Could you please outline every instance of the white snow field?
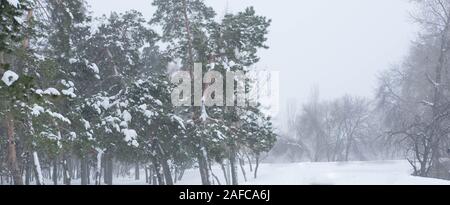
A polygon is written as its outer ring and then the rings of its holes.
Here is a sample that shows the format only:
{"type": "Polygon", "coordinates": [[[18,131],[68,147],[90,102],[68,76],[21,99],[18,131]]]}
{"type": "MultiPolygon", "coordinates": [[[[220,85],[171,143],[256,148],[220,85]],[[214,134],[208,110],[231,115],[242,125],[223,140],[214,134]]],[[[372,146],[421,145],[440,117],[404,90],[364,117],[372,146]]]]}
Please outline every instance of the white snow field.
{"type": "MultiPolygon", "coordinates": [[[[261,164],[259,170],[257,179],[253,179],[253,173],[250,173],[248,163],[245,167],[248,180],[249,181],[245,182],[240,166],[238,166],[239,178],[239,184],[244,185],[450,185],[450,181],[428,178],[417,177],[411,176],[412,169],[407,161],[370,161],[368,162],[306,163],[274,164],[261,164]]],[[[113,180],[114,185],[146,185],[145,178],[145,173],[143,169],[140,172],[141,180],[135,180],[133,171],[132,170],[129,177],[120,177],[113,180]]],[[[176,183],[178,185],[201,185],[201,181],[198,169],[191,169],[186,171],[182,180],[176,183]]],[[[222,185],[225,184],[223,173],[219,166],[212,167],[214,173],[220,181],[222,185]]],[[[80,180],[73,180],[72,185],[80,185],[80,180]]],[[[51,180],[45,178],[45,184],[50,185],[52,184],[51,180]]]]}
{"type": "MultiPolygon", "coordinates": [[[[244,182],[240,167],[238,167],[240,184],[247,185],[450,185],[450,181],[427,178],[415,177],[410,175],[412,169],[407,161],[374,161],[372,162],[359,162],[337,163],[303,163],[281,164],[262,164],[259,171],[258,179],[248,176],[250,178],[248,182],[244,182]]],[[[183,179],[176,184],[183,185],[200,185],[201,183],[198,170],[187,170],[183,179]]],[[[131,178],[124,178],[120,179],[115,179],[115,184],[126,185],[145,185],[145,179],[137,181],[131,178]]],[[[220,180],[223,185],[225,181],[220,167],[213,167],[213,172],[220,180]]],[[[253,175],[249,171],[249,167],[245,166],[247,175],[253,175]]],[[[141,176],[145,176],[145,173],[141,172],[141,176]]]]}

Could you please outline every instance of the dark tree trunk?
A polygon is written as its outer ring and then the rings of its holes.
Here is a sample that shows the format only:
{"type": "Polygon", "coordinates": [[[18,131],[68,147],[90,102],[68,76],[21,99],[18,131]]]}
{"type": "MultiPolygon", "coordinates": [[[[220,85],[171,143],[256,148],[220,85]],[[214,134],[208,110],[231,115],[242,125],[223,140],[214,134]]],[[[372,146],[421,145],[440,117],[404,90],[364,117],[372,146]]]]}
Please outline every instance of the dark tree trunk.
{"type": "Polygon", "coordinates": [[[346,146],[345,155],[345,161],[348,162],[349,160],[350,152],[351,146],[352,148],[352,143],[353,141],[351,137],[350,136],[350,140],[349,138],[346,146]]]}
{"type": "Polygon", "coordinates": [[[259,154],[257,155],[256,156],[256,163],[255,167],[254,178],[257,179],[258,170],[260,162],[260,158],[259,154]]]}
{"type": "Polygon", "coordinates": [[[152,184],[154,185],[158,185],[159,180],[160,182],[160,176],[159,178],[156,171],[155,171],[156,169],[153,165],[153,170],[150,172],[152,173],[151,176],[152,184]]]}
{"type": "Polygon", "coordinates": [[[205,185],[209,185],[211,184],[209,178],[209,171],[208,171],[206,159],[205,159],[202,154],[198,159],[200,175],[201,175],[202,184],[205,185]]]}
{"type": "Polygon", "coordinates": [[[32,166],[31,156],[30,153],[27,153],[26,160],[25,178],[25,185],[30,185],[31,176],[33,164],[32,166]]]}
{"type": "MultiPolygon", "coordinates": [[[[155,158],[157,157],[153,157],[152,162],[153,160],[154,176],[154,182],[156,182],[157,179],[157,184],[160,185],[165,185],[164,182],[162,171],[157,159],[155,158]],[[156,180],[155,179],[156,177],[156,180]]],[[[156,183],[155,184],[156,186],[156,183]]]]}
{"type": "Polygon", "coordinates": [[[237,165],[236,159],[236,155],[235,146],[233,145],[231,145],[230,153],[230,157],[231,175],[231,179],[232,185],[238,185],[237,165]]]}
{"type": "Polygon", "coordinates": [[[52,177],[53,183],[54,185],[58,185],[58,163],[56,157],[52,160],[53,166],[53,170],[52,177]]]}
{"type": "Polygon", "coordinates": [[[136,162],[135,165],[135,180],[140,180],[140,171],[139,162],[136,162]]]}
{"type": "Polygon", "coordinates": [[[149,184],[149,179],[148,166],[147,165],[144,167],[145,171],[145,179],[147,184],[149,184]]]}
{"type": "Polygon", "coordinates": [[[178,166],[175,166],[174,171],[174,175],[173,180],[174,178],[174,184],[177,184],[178,180],[178,173],[179,171],[178,166]]]}
{"type": "Polygon", "coordinates": [[[250,172],[253,172],[253,168],[251,160],[249,155],[247,153],[246,156],[248,161],[250,172]]]}
{"type": "Polygon", "coordinates": [[[11,113],[7,113],[6,118],[6,122],[8,141],[8,158],[9,168],[13,178],[14,185],[23,185],[23,181],[21,172],[20,171],[18,162],[17,157],[16,142],[15,135],[15,131],[14,118],[11,113]]]}
{"type": "Polygon", "coordinates": [[[219,179],[214,173],[212,170],[211,163],[208,163],[209,170],[212,176],[216,181],[218,184],[219,185],[221,185],[221,183],[219,179]]]}
{"type": "Polygon", "coordinates": [[[185,170],[186,169],[182,168],[179,173],[178,177],[178,181],[181,181],[184,175],[185,171],[185,170]]]}
{"type": "Polygon", "coordinates": [[[35,178],[34,176],[36,183],[36,185],[42,185],[43,184],[40,180],[39,175],[37,169],[37,167],[35,166],[33,166],[33,170],[34,174],[35,178]]]}
{"type": "Polygon", "coordinates": [[[244,166],[245,166],[245,163],[243,159],[239,159],[240,167],[244,178],[245,182],[247,182],[247,178],[244,166]]]}
{"type": "Polygon", "coordinates": [[[105,184],[109,185],[113,185],[113,157],[111,153],[108,153],[103,156],[105,156],[104,160],[105,164],[105,169],[104,180],[105,184]]]}
{"type": "Polygon", "coordinates": [[[88,178],[87,176],[88,181],[88,185],[92,184],[91,183],[91,170],[88,162],[87,167],[87,172],[88,178]]]}
{"type": "Polygon", "coordinates": [[[81,178],[81,185],[88,185],[89,183],[89,172],[88,161],[88,157],[85,155],[84,154],[81,158],[80,172],[81,178]]]}
{"type": "MultiPolygon", "coordinates": [[[[450,20],[450,16],[447,15],[444,29],[441,34],[440,44],[440,50],[438,59],[438,63],[435,69],[435,79],[433,84],[434,88],[433,104],[433,119],[437,119],[442,113],[440,106],[442,106],[443,90],[443,76],[446,76],[442,73],[446,67],[445,67],[448,49],[448,32],[450,28],[449,22],[450,20]]],[[[436,123],[432,129],[438,130],[431,133],[431,147],[428,149],[431,149],[431,155],[430,160],[433,172],[431,175],[435,175],[431,177],[441,178],[441,172],[444,171],[447,176],[448,172],[443,170],[440,161],[440,152],[439,147],[442,136],[441,136],[440,132],[442,128],[439,121],[433,123],[436,123]]],[[[428,168],[427,175],[429,175],[429,170],[428,168]]]]}
{"type": "Polygon", "coordinates": [[[63,159],[63,181],[64,185],[71,185],[71,181],[69,167],[68,160],[69,156],[68,158],[67,154],[64,154],[63,159]]]}
{"type": "Polygon", "coordinates": [[[202,185],[211,185],[210,176],[206,152],[203,147],[199,150],[198,157],[198,161],[200,174],[202,182],[202,185]]]}
{"type": "Polygon", "coordinates": [[[223,162],[219,164],[221,165],[221,167],[224,177],[226,184],[226,185],[230,185],[230,181],[228,177],[228,172],[227,174],[226,168],[223,162]]]}
{"type": "Polygon", "coordinates": [[[163,159],[162,161],[161,159],[161,162],[164,174],[166,185],[172,185],[174,184],[173,181],[170,168],[167,160],[163,159]]]}

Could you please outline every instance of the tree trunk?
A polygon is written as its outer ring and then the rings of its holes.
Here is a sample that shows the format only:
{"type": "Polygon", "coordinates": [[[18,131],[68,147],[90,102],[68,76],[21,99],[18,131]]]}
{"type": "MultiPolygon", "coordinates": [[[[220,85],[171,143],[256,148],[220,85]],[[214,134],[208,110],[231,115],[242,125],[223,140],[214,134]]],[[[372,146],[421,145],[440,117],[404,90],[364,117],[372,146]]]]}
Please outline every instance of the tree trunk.
{"type": "Polygon", "coordinates": [[[152,184],[154,185],[158,185],[159,182],[162,181],[155,170],[157,169],[155,168],[157,167],[153,166],[153,170],[151,170],[151,176],[152,184]]]}
{"type": "Polygon", "coordinates": [[[107,153],[109,154],[105,154],[105,169],[104,180],[105,184],[109,185],[113,185],[113,157],[111,153],[107,153]]]}
{"type": "Polygon", "coordinates": [[[188,8],[186,0],[183,0],[183,9],[184,7],[183,14],[184,20],[186,32],[187,32],[188,51],[188,55],[190,67],[189,68],[192,75],[192,71],[194,63],[193,50],[193,45],[191,31],[190,25],[190,21],[188,17],[188,8]]]}
{"type": "Polygon", "coordinates": [[[149,177],[148,168],[147,164],[144,168],[145,172],[145,179],[147,184],[149,184],[149,177]]]}
{"type": "Polygon", "coordinates": [[[156,181],[157,179],[157,184],[160,185],[164,185],[164,181],[162,172],[162,168],[161,168],[157,159],[155,158],[157,157],[153,157],[152,159],[153,163],[154,173],[154,183],[156,186],[156,181]]]}
{"type": "Polygon", "coordinates": [[[63,168],[63,181],[64,185],[69,185],[71,184],[71,180],[69,170],[68,160],[67,160],[68,158],[65,154],[63,157],[63,164],[62,162],[63,168]]]}
{"type": "Polygon", "coordinates": [[[185,168],[184,167],[182,168],[181,169],[178,176],[178,181],[181,181],[183,177],[185,172],[185,168]]]}
{"type": "Polygon", "coordinates": [[[88,185],[89,183],[89,171],[88,162],[88,158],[87,156],[83,154],[81,158],[80,172],[81,178],[81,185],[88,185]]]}
{"type": "Polygon", "coordinates": [[[352,142],[353,142],[352,138],[349,138],[346,146],[345,155],[345,161],[348,162],[349,160],[350,150],[352,146],[352,142]]]}
{"type": "Polygon", "coordinates": [[[178,166],[173,166],[175,167],[174,170],[174,174],[173,181],[174,179],[174,184],[177,184],[178,178],[178,169],[179,171],[178,166]]]}
{"type": "MultiPolygon", "coordinates": [[[[440,44],[440,48],[438,60],[438,63],[435,68],[435,78],[433,84],[434,88],[433,105],[432,110],[433,108],[433,119],[438,118],[441,113],[440,107],[441,105],[443,91],[442,90],[442,80],[443,70],[445,67],[448,43],[448,32],[450,28],[450,17],[448,15],[445,23],[445,27],[441,34],[440,44]]],[[[434,123],[436,124],[430,129],[435,129],[435,131],[432,131],[431,140],[431,148],[430,146],[431,152],[431,164],[434,174],[433,172],[434,177],[440,178],[440,175],[442,167],[440,161],[440,150],[439,150],[441,138],[440,133],[441,129],[440,121],[434,123]]]]}
{"type": "Polygon", "coordinates": [[[174,184],[173,181],[170,168],[167,160],[166,159],[162,159],[164,160],[161,160],[161,162],[165,178],[166,185],[172,185],[174,184]]]}
{"type": "Polygon", "coordinates": [[[236,162],[236,155],[235,146],[233,145],[231,145],[230,153],[230,157],[231,175],[231,179],[232,185],[238,185],[237,165],[236,162]]]}
{"type": "Polygon", "coordinates": [[[202,185],[211,185],[211,183],[209,177],[209,171],[207,163],[207,159],[206,158],[205,153],[199,153],[198,157],[199,169],[201,177],[202,183],[202,185]]]}
{"type": "Polygon", "coordinates": [[[135,165],[135,180],[140,180],[140,171],[139,162],[136,162],[135,165]]]}
{"type": "Polygon", "coordinates": [[[58,164],[56,156],[52,161],[53,165],[53,169],[52,176],[53,183],[54,185],[58,185],[58,164]]]}
{"type": "Polygon", "coordinates": [[[209,170],[211,174],[218,184],[219,185],[221,185],[221,183],[219,179],[214,173],[212,170],[211,163],[208,163],[209,170]]]}
{"type": "MultiPolygon", "coordinates": [[[[28,49],[29,47],[30,42],[29,33],[26,33],[25,37],[22,43],[23,50],[24,49],[28,49]]],[[[31,20],[33,16],[33,9],[29,9],[27,13],[27,18],[26,16],[28,26],[32,25],[31,24],[31,20]]]]}
{"type": "Polygon", "coordinates": [[[245,171],[245,167],[244,169],[245,164],[243,159],[239,158],[240,167],[244,178],[244,181],[247,182],[246,172],[245,171]]]}
{"type": "Polygon", "coordinates": [[[260,156],[259,155],[260,154],[256,155],[256,162],[254,174],[254,178],[257,179],[258,170],[260,162],[259,163],[260,158],[259,160],[260,156]]]}
{"type": "Polygon", "coordinates": [[[38,155],[36,151],[34,151],[33,154],[34,168],[36,180],[36,185],[45,185],[44,180],[44,178],[42,174],[42,171],[38,155]]]}
{"type": "MultiPolygon", "coordinates": [[[[183,15],[185,27],[187,34],[186,38],[188,45],[187,51],[188,57],[188,66],[186,67],[189,72],[190,72],[191,76],[194,76],[194,64],[193,45],[191,29],[190,22],[188,15],[188,6],[186,0],[183,0],[183,15]]],[[[211,183],[209,177],[209,173],[207,164],[206,160],[207,160],[205,155],[204,157],[204,153],[200,153],[198,157],[199,169],[200,174],[201,176],[202,184],[205,185],[210,185],[211,183]]],[[[194,106],[192,118],[195,123],[197,120],[197,110],[194,106]]],[[[202,147],[199,151],[200,152],[204,152],[203,148],[202,147]]]]}
{"type": "Polygon", "coordinates": [[[25,178],[25,185],[30,185],[31,176],[33,167],[32,165],[31,156],[28,152],[27,154],[26,159],[25,178]]]}
{"type": "Polygon", "coordinates": [[[89,161],[88,160],[87,167],[87,175],[88,185],[92,184],[91,183],[91,169],[89,165],[89,161]]]}
{"type": "Polygon", "coordinates": [[[247,153],[246,156],[248,161],[250,172],[253,172],[253,168],[251,160],[249,155],[247,153]]]}
{"type": "Polygon", "coordinates": [[[95,185],[101,185],[102,169],[102,164],[103,150],[97,149],[97,164],[95,176],[95,185]]]}
{"type": "Polygon", "coordinates": [[[221,167],[224,177],[226,184],[226,185],[230,185],[230,181],[228,177],[228,173],[225,166],[223,162],[219,164],[221,165],[221,167]]]}
{"type": "Polygon", "coordinates": [[[14,122],[14,118],[10,110],[6,115],[7,132],[8,140],[8,156],[9,168],[12,175],[14,184],[17,185],[23,185],[23,182],[22,175],[20,172],[19,165],[17,159],[16,144],[14,122]]]}

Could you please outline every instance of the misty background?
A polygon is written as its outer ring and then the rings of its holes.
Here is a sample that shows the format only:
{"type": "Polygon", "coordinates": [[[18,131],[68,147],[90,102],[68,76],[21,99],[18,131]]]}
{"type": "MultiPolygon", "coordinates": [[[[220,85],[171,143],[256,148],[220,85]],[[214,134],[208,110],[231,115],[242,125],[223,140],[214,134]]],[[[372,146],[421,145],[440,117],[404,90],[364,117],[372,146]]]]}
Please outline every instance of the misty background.
{"type": "MultiPolygon", "coordinates": [[[[418,29],[411,19],[411,14],[413,7],[409,1],[405,0],[283,0],[275,2],[267,0],[206,0],[205,2],[216,10],[220,19],[226,12],[234,13],[252,5],[258,14],[266,16],[273,21],[269,31],[267,44],[271,49],[258,51],[262,60],[255,66],[260,69],[280,71],[280,112],[275,118],[279,128],[283,129],[287,103],[301,106],[310,95],[312,89],[319,89],[321,100],[330,100],[346,94],[372,98],[377,85],[378,73],[394,64],[400,63],[405,56],[418,29]]],[[[149,0],[88,0],[94,16],[109,15],[112,11],[121,12],[136,10],[142,12],[149,20],[155,11],[149,0]]]]}

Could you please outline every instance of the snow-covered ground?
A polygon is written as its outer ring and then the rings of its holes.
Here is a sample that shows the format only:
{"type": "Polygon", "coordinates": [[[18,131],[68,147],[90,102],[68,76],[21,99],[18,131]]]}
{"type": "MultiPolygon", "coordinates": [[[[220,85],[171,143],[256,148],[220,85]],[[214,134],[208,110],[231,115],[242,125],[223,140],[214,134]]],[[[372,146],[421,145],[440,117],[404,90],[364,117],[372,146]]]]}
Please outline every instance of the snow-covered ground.
{"type": "MultiPolygon", "coordinates": [[[[239,178],[240,184],[245,185],[450,185],[450,181],[410,176],[412,169],[407,161],[372,161],[370,162],[323,163],[301,163],[279,164],[261,164],[259,170],[257,179],[253,179],[253,173],[250,173],[248,164],[245,168],[248,180],[246,183],[241,170],[238,166],[239,178]]],[[[146,185],[145,178],[145,173],[142,169],[140,172],[141,180],[134,180],[134,172],[131,170],[130,177],[114,178],[114,185],[146,185]]],[[[200,185],[201,181],[198,169],[192,169],[186,171],[182,180],[176,183],[179,185],[200,185]]],[[[219,166],[213,166],[213,172],[219,179],[222,185],[225,183],[222,171],[219,166]]],[[[73,185],[81,184],[79,180],[72,180],[73,185]]],[[[46,184],[52,184],[51,180],[45,178],[46,184]]]]}
{"type": "MultiPolygon", "coordinates": [[[[375,161],[373,162],[359,162],[337,163],[304,163],[282,164],[262,164],[260,168],[258,179],[251,179],[247,182],[243,182],[243,177],[240,168],[238,170],[240,174],[239,178],[240,184],[253,185],[450,185],[450,181],[441,180],[426,178],[416,177],[409,175],[412,171],[410,166],[407,161],[375,161]]],[[[200,178],[197,170],[187,170],[183,180],[177,184],[185,185],[197,185],[201,184],[200,178]]],[[[141,185],[145,184],[145,180],[137,181],[125,178],[123,179],[116,179],[115,184],[132,184],[141,185]]],[[[222,171],[219,167],[213,167],[214,174],[224,183],[222,171]]],[[[252,175],[249,171],[247,165],[246,169],[247,175],[252,175]]],[[[140,176],[145,176],[143,172],[140,176]]]]}
{"type": "Polygon", "coordinates": [[[305,163],[295,164],[273,165],[264,165],[258,180],[249,182],[249,184],[263,184],[286,185],[298,185],[302,184],[309,185],[442,185],[450,185],[450,181],[425,178],[411,176],[412,170],[410,164],[406,161],[380,161],[378,162],[361,162],[339,163],[305,163]]]}

